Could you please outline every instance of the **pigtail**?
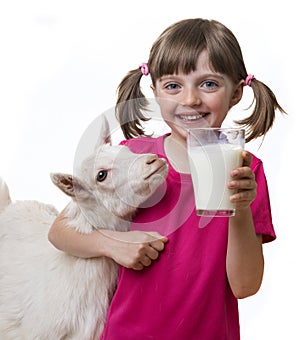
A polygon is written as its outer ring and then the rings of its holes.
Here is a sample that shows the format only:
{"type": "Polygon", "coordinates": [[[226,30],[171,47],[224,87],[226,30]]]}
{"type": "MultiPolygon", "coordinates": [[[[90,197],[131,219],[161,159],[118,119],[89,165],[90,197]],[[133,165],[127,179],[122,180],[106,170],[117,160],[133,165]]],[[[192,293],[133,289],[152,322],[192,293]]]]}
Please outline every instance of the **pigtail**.
{"type": "Polygon", "coordinates": [[[251,87],[253,91],[254,95],[254,99],[250,107],[254,106],[252,114],[248,117],[244,119],[235,122],[240,125],[246,129],[246,142],[250,142],[252,140],[265,135],[271,128],[273,124],[275,117],[276,110],[278,110],[282,113],[286,113],[279,104],[274,94],[271,89],[262,82],[254,78],[251,82],[251,87]]]}
{"type": "Polygon", "coordinates": [[[143,136],[145,135],[143,127],[141,123],[143,121],[147,121],[150,119],[144,115],[142,111],[146,111],[149,103],[144,95],[141,90],[140,83],[141,78],[143,75],[139,67],[138,69],[132,70],[125,76],[121,82],[118,87],[117,96],[117,102],[115,112],[117,118],[121,126],[124,135],[126,139],[128,139],[139,136],[143,136]]]}

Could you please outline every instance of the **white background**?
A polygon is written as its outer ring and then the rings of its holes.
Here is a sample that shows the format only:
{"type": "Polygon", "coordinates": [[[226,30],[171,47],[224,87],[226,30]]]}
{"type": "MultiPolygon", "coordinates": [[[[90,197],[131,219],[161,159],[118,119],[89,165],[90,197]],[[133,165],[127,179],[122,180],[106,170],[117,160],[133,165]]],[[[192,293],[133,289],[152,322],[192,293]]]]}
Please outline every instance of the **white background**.
{"type": "MultiPolygon", "coordinates": [[[[191,0],[155,1],[120,1],[60,0],[45,1],[1,0],[0,8],[0,175],[9,184],[12,199],[34,199],[54,204],[60,210],[69,201],[49,180],[49,172],[72,172],[74,153],[82,133],[98,115],[114,106],[117,86],[122,77],[131,69],[136,68],[140,62],[147,61],[150,47],[159,34],[173,22],[190,17],[201,17],[219,20],[233,31],[240,42],[248,71],[264,82],[276,93],[278,101],[289,114],[286,118],[278,114],[274,127],[259,149],[260,141],[248,145],[248,149],[263,159],[269,186],[274,222],[278,239],[274,242],[264,246],[266,268],[262,289],[253,297],[240,301],[241,329],[242,340],[265,340],[300,339],[299,322],[300,291],[298,238],[300,234],[298,218],[299,186],[297,157],[299,153],[298,126],[299,57],[299,16],[295,1],[236,1],[232,0],[196,1],[191,0]]],[[[245,99],[239,106],[240,112],[250,103],[245,99]]],[[[245,98],[249,95],[251,89],[246,89],[245,98]]]]}

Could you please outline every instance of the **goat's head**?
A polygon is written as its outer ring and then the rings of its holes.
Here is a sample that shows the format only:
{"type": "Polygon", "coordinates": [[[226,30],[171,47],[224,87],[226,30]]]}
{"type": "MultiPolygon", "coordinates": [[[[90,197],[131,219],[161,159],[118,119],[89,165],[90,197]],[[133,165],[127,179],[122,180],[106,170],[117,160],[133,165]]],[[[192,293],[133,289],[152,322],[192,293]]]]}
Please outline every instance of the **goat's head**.
{"type": "Polygon", "coordinates": [[[103,214],[114,215],[124,219],[129,219],[139,206],[149,198],[165,180],[167,173],[167,166],[164,160],[153,154],[136,154],[131,152],[127,146],[112,146],[109,136],[109,128],[106,119],[103,119],[99,140],[92,155],[84,159],[76,176],[65,174],[56,173],[51,175],[52,181],[66,194],[72,197],[79,205],[86,217],[91,219],[92,223],[96,223],[97,217],[101,219],[103,214]]]}

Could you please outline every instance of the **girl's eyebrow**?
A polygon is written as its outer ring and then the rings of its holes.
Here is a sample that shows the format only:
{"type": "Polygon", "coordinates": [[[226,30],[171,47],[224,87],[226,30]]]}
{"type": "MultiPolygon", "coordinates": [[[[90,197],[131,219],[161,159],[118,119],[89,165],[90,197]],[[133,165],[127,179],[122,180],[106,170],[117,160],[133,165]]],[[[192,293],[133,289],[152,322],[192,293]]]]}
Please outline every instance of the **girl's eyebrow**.
{"type": "Polygon", "coordinates": [[[178,76],[176,75],[165,75],[161,76],[158,80],[160,81],[173,80],[174,78],[178,78],[178,76]]]}
{"type": "MultiPolygon", "coordinates": [[[[199,75],[198,79],[199,78],[204,79],[209,79],[211,78],[220,80],[224,80],[224,76],[222,74],[213,72],[211,73],[206,73],[199,75]]],[[[173,80],[181,79],[181,76],[176,74],[172,75],[164,75],[158,80],[162,81],[173,80]]]]}

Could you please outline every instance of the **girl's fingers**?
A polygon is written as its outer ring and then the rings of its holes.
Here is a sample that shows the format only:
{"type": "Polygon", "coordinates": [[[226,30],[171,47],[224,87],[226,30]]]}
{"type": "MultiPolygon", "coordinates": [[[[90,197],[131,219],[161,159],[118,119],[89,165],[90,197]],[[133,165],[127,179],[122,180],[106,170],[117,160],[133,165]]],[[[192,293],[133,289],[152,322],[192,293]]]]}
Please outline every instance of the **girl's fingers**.
{"type": "MultiPolygon", "coordinates": [[[[156,260],[159,256],[159,252],[152,248],[152,251],[151,249],[147,251],[148,252],[143,255],[141,255],[139,259],[139,260],[131,267],[136,270],[141,270],[145,267],[147,267],[151,265],[153,260],[156,260]]],[[[149,248],[151,248],[150,245],[149,248]]]]}
{"type": "Polygon", "coordinates": [[[152,261],[151,260],[148,256],[145,255],[140,261],[142,265],[146,267],[151,265],[152,261]]]}
{"type": "Polygon", "coordinates": [[[248,151],[244,150],[242,151],[243,165],[245,167],[249,167],[251,165],[252,161],[252,156],[248,151]]]}
{"type": "Polygon", "coordinates": [[[135,264],[131,267],[128,267],[134,269],[135,270],[139,270],[137,271],[144,269],[144,265],[140,262],[139,262],[135,264]]]}
{"type": "Polygon", "coordinates": [[[167,243],[167,238],[161,237],[160,235],[160,238],[150,242],[141,244],[138,247],[137,253],[135,257],[134,262],[129,267],[134,269],[137,270],[141,270],[145,267],[147,267],[151,265],[153,261],[157,260],[159,258],[160,252],[164,249],[165,243],[166,241],[167,243]]]}
{"type": "Polygon", "coordinates": [[[230,174],[233,179],[242,179],[244,178],[255,179],[255,176],[251,168],[247,167],[239,167],[241,168],[237,168],[230,172],[232,173],[230,174]]]}
{"type": "Polygon", "coordinates": [[[230,197],[230,201],[233,202],[248,202],[248,203],[253,201],[254,200],[256,196],[256,192],[253,190],[248,190],[250,191],[244,190],[246,191],[242,191],[235,194],[230,197]]]}
{"type": "Polygon", "coordinates": [[[242,180],[230,181],[228,184],[228,188],[231,189],[240,189],[251,190],[256,189],[257,185],[257,183],[252,179],[240,179],[242,180]]]}
{"type": "Polygon", "coordinates": [[[248,206],[254,200],[256,196],[257,184],[255,180],[255,175],[249,166],[252,161],[252,156],[248,151],[243,151],[242,155],[243,157],[243,166],[239,168],[233,170],[230,175],[231,175],[232,179],[228,184],[228,189],[235,189],[238,191],[230,197],[230,200],[239,204],[239,206],[248,206]]]}
{"type": "Polygon", "coordinates": [[[151,246],[149,246],[149,250],[147,252],[147,256],[152,260],[156,260],[159,256],[159,251],[158,251],[154,248],[151,246]]]}
{"type": "Polygon", "coordinates": [[[248,151],[244,150],[243,149],[242,154],[243,162],[242,167],[237,168],[232,170],[230,175],[232,176],[230,177],[237,179],[244,178],[248,178],[252,179],[254,178],[254,174],[251,169],[250,166],[252,162],[252,156],[248,151]]]}

